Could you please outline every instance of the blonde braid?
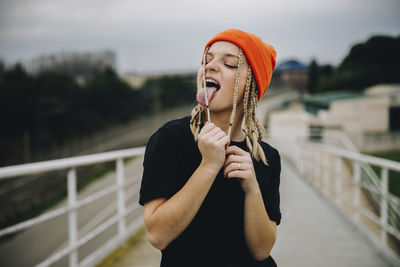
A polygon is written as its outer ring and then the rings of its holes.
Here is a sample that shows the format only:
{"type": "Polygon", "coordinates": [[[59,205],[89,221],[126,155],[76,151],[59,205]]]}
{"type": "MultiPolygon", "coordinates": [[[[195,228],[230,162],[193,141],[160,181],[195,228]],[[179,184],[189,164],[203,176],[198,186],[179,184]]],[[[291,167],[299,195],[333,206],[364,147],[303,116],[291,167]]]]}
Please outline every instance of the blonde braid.
{"type": "MultiPolygon", "coordinates": [[[[268,165],[265,155],[260,143],[263,136],[263,127],[255,115],[255,110],[257,103],[257,99],[258,93],[256,81],[250,66],[247,71],[246,83],[243,102],[244,118],[244,128],[246,144],[249,149],[251,154],[257,161],[261,160],[264,164],[268,165]]],[[[196,105],[193,109],[191,114],[192,116],[190,123],[190,128],[196,141],[200,131],[201,125],[205,123],[206,115],[208,120],[210,119],[209,115],[207,116],[204,109],[201,105],[196,105]]],[[[233,107],[229,124],[228,136],[230,137],[232,127],[236,113],[238,90],[240,75],[243,59],[243,52],[240,48],[239,55],[238,68],[236,74],[234,89],[233,107]]],[[[203,86],[205,87],[205,55],[203,58],[203,86]]],[[[205,90],[205,96],[207,99],[207,93],[205,90]]],[[[208,110],[208,103],[207,105],[207,112],[208,110]]],[[[206,54],[208,49],[206,49],[206,54]]]]}
{"type": "Polygon", "coordinates": [[[248,133],[250,132],[249,121],[249,114],[248,110],[249,102],[249,98],[251,87],[252,76],[252,72],[251,67],[249,67],[246,81],[246,85],[244,95],[243,103],[244,119],[244,128],[246,142],[247,146],[250,150],[250,152],[252,151],[252,147],[251,142],[249,138],[248,133]]]}
{"type": "Polygon", "coordinates": [[[245,124],[246,132],[247,130],[246,137],[246,143],[249,148],[253,158],[255,158],[257,161],[261,159],[264,164],[268,165],[264,152],[259,141],[261,141],[262,137],[262,126],[259,122],[255,116],[255,110],[257,102],[257,88],[254,76],[252,74],[251,81],[251,88],[248,96],[245,95],[244,100],[245,124]]]}
{"type": "Polygon", "coordinates": [[[243,59],[243,53],[242,49],[239,48],[238,65],[238,66],[235,79],[234,89],[233,106],[230,118],[229,125],[228,136],[231,140],[231,131],[232,127],[235,117],[236,113],[237,101],[238,95],[238,91],[240,76],[240,72],[242,67],[243,59]]]}
{"type": "MultiPolygon", "coordinates": [[[[255,113],[256,101],[254,97],[255,93],[254,80],[253,78],[251,95],[250,102],[250,128],[251,126],[250,136],[252,143],[252,151],[256,151],[257,150],[258,136],[258,132],[256,128],[255,117],[255,113]]],[[[257,154],[256,155],[255,159],[259,160],[259,158],[257,154]]]]}
{"type": "MultiPolygon", "coordinates": [[[[201,124],[204,123],[204,119],[202,117],[203,111],[204,113],[203,107],[199,104],[193,108],[191,113],[190,128],[196,142],[199,132],[200,132],[201,124]]],[[[204,92],[205,102],[206,100],[207,119],[210,123],[210,115],[209,111],[208,98],[206,86],[206,72],[205,68],[206,64],[206,58],[209,47],[207,47],[204,52],[202,59],[202,84],[204,92]]]]}
{"type": "Polygon", "coordinates": [[[202,113],[204,112],[203,107],[199,104],[192,109],[191,115],[192,117],[190,123],[190,128],[196,142],[197,140],[197,138],[200,131],[201,124],[204,123],[204,118],[203,120],[202,113]]]}
{"type": "Polygon", "coordinates": [[[210,115],[209,107],[208,96],[207,88],[206,83],[206,58],[209,48],[210,47],[207,47],[203,55],[202,70],[203,75],[202,77],[202,81],[204,93],[206,106],[207,114],[207,118],[208,122],[211,122],[210,115]]]}

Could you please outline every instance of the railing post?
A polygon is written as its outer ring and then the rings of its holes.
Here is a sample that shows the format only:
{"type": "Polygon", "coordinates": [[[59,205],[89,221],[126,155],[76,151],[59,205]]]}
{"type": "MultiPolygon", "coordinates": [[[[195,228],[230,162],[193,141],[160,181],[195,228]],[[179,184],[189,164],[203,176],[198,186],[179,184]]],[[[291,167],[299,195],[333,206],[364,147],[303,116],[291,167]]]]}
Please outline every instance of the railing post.
{"type": "Polygon", "coordinates": [[[70,250],[69,259],[69,266],[74,267],[78,266],[78,258],[77,239],[78,235],[77,228],[78,228],[77,221],[77,216],[76,205],[77,197],[76,174],[76,170],[77,169],[73,168],[68,171],[67,177],[68,183],[68,202],[69,212],[68,216],[69,222],[69,230],[68,234],[69,238],[69,246],[70,250]]]}
{"type": "Polygon", "coordinates": [[[124,163],[122,158],[118,158],[116,162],[117,178],[118,191],[117,192],[118,218],[119,216],[118,223],[118,230],[120,242],[122,242],[123,239],[126,233],[125,214],[125,202],[124,181],[124,163]]]}
{"type": "Polygon", "coordinates": [[[386,248],[387,244],[387,236],[386,232],[388,216],[388,203],[387,199],[388,193],[388,169],[384,167],[382,167],[381,172],[381,198],[380,209],[381,235],[381,239],[382,243],[386,248]]]}
{"type": "Polygon", "coordinates": [[[311,161],[310,152],[308,151],[303,147],[302,146],[303,153],[303,157],[302,161],[303,167],[303,174],[305,177],[309,175],[310,173],[310,167],[311,161]]]}
{"type": "Polygon", "coordinates": [[[318,171],[318,177],[317,175],[318,182],[318,186],[321,191],[323,187],[323,181],[321,176],[323,175],[323,167],[322,152],[320,151],[318,151],[317,163],[316,167],[318,171]]]}
{"type": "Polygon", "coordinates": [[[324,169],[323,174],[323,182],[324,184],[323,191],[327,197],[329,197],[330,189],[330,180],[329,182],[330,170],[329,155],[326,151],[323,155],[323,163],[322,165],[324,169]]]}
{"type": "Polygon", "coordinates": [[[314,165],[313,158],[313,152],[310,148],[307,152],[307,160],[306,164],[307,168],[307,174],[306,172],[307,177],[308,177],[312,178],[308,180],[310,180],[310,182],[313,182],[313,174],[314,176],[313,169],[313,163],[314,165]]]}
{"type": "Polygon", "coordinates": [[[292,145],[293,143],[294,157],[295,164],[297,168],[297,169],[301,171],[302,166],[300,156],[301,158],[301,152],[298,150],[300,150],[298,146],[293,140],[292,145]]]}
{"type": "Polygon", "coordinates": [[[339,156],[337,156],[335,162],[335,183],[336,189],[335,187],[336,195],[336,201],[339,206],[343,205],[342,204],[342,163],[342,158],[339,156]]]}
{"type": "Polygon", "coordinates": [[[314,163],[312,167],[313,169],[313,183],[315,187],[318,187],[319,182],[320,168],[319,164],[320,164],[319,158],[317,154],[319,152],[315,150],[313,150],[313,161],[314,163]]]}
{"type": "Polygon", "coordinates": [[[311,165],[311,178],[312,178],[311,182],[315,187],[316,185],[317,170],[316,165],[317,167],[316,155],[316,151],[314,150],[312,150],[311,155],[311,160],[312,158],[311,165]]]}
{"type": "Polygon", "coordinates": [[[354,217],[355,221],[358,222],[359,222],[360,218],[360,211],[359,213],[360,205],[360,191],[361,187],[360,183],[361,179],[361,172],[360,163],[357,161],[353,161],[353,180],[354,184],[353,191],[353,206],[355,210],[354,217]]]}

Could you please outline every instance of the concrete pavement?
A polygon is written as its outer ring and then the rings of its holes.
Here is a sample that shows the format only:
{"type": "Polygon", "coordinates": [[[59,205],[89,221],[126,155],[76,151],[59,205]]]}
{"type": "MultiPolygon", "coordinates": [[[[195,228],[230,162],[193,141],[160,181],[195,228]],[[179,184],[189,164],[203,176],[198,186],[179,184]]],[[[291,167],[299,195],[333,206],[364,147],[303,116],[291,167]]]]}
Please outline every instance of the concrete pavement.
{"type": "MultiPolygon", "coordinates": [[[[368,240],[353,227],[344,217],[304,180],[300,177],[289,163],[282,159],[281,187],[280,185],[282,221],[277,230],[277,240],[271,254],[279,266],[286,267],[329,267],[333,266],[350,267],[382,267],[389,266],[372,247],[368,240]]],[[[132,267],[137,266],[154,267],[159,266],[160,258],[160,253],[147,242],[144,230],[138,234],[137,239],[125,252],[102,264],[101,267],[132,267]]]]}
{"type": "Polygon", "coordinates": [[[380,267],[389,266],[378,254],[366,238],[355,228],[318,192],[309,185],[296,172],[290,164],[283,159],[280,190],[281,196],[281,203],[282,221],[278,228],[277,237],[277,241],[271,253],[279,266],[318,267],[322,266],[327,267],[335,266],[348,267],[380,267]]]}

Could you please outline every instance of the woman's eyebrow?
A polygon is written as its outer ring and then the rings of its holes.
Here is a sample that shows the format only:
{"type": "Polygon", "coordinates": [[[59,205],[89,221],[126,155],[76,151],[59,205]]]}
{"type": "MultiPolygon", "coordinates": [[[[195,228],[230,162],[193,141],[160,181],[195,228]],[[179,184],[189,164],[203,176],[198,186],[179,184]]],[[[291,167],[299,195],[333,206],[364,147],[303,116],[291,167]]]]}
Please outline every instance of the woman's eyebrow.
{"type": "MultiPolygon", "coordinates": [[[[231,53],[227,53],[223,54],[223,57],[232,57],[238,59],[238,55],[230,54],[231,53]]],[[[207,56],[215,57],[213,56],[215,55],[211,52],[207,52],[207,56]]]]}

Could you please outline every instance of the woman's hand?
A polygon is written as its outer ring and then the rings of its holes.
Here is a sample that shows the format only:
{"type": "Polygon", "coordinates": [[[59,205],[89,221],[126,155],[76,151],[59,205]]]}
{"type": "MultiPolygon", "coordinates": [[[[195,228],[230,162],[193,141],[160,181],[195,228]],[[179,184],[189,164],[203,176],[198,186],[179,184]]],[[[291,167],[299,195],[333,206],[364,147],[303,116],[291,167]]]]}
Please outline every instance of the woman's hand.
{"type": "Polygon", "coordinates": [[[202,155],[202,162],[208,166],[215,169],[217,172],[221,169],[224,163],[225,159],[225,149],[229,144],[229,137],[220,128],[216,126],[212,123],[207,122],[200,132],[198,136],[198,145],[200,152],[202,155]]]}
{"type": "Polygon", "coordinates": [[[240,183],[242,188],[245,193],[251,192],[255,192],[260,189],[256,177],[252,159],[249,153],[243,150],[236,146],[229,146],[226,150],[227,157],[224,164],[224,176],[228,178],[239,178],[240,183]]]}

